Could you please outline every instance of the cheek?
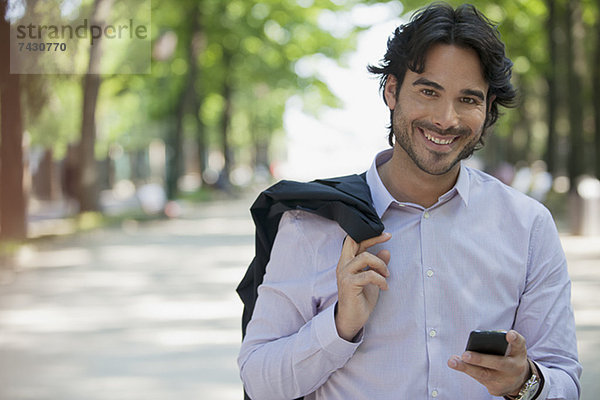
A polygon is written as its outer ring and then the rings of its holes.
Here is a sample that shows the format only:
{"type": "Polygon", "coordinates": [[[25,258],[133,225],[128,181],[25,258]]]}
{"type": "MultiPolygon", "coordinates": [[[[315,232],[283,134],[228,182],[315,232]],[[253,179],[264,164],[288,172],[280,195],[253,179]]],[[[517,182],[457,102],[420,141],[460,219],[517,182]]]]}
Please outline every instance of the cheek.
{"type": "Polygon", "coordinates": [[[400,109],[403,114],[406,118],[411,119],[420,119],[425,117],[435,111],[435,108],[433,102],[424,100],[417,97],[418,98],[411,98],[410,100],[400,101],[397,104],[397,108],[400,109]]]}
{"type": "Polygon", "coordinates": [[[478,110],[471,110],[464,113],[461,119],[463,124],[467,125],[475,132],[480,132],[485,124],[486,119],[486,115],[485,110],[481,109],[482,110],[476,109],[478,110]]]}

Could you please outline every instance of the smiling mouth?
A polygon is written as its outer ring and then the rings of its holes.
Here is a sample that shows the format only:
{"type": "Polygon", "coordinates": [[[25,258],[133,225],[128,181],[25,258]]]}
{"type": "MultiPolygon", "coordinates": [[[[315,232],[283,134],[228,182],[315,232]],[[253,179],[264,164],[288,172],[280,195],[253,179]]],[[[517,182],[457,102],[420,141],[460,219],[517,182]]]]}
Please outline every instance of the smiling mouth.
{"type": "Polygon", "coordinates": [[[454,141],[456,140],[457,136],[447,139],[443,139],[435,137],[429,134],[424,130],[420,127],[419,129],[428,140],[436,144],[441,145],[446,145],[450,144],[454,141]]]}

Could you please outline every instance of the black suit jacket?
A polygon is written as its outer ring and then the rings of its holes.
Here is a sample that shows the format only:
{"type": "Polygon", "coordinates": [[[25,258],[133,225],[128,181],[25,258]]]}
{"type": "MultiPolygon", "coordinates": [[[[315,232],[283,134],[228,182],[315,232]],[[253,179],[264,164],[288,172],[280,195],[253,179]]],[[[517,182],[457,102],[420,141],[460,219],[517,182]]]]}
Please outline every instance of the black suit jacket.
{"type": "MultiPolygon", "coordinates": [[[[280,220],[284,212],[290,210],[302,210],[313,213],[337,222],[344,231],[357,242],[360,242],[383,233],[384,226],[373,207],[370,191],[364,173],[328,179],[318,180],[306,183],[291,181],[281,181],[262,192],[250,208],[256,229],[255,242],[255,256],[237,289],[238,293],[244,304],[242,320],[242,335],[245,336],[247,325],[251,318],[257,297],[257,290],[263,279],[280,220]]],[[[245,400],[250,398],[245,394],[245,400]]]]}

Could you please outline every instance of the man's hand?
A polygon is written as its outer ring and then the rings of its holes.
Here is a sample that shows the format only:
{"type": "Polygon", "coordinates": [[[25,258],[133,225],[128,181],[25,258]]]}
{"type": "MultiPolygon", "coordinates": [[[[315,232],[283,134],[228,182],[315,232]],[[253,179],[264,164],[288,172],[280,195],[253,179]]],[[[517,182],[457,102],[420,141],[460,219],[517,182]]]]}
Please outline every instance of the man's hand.
{"type": "Polygon", "coordinates": [[[529,378],[532,372],[527,357],[527,351],[525,338],[516,331],[512,330],[506,333],[506,338],[509,344],[507,355],[503,356],[490,355],[467,351],[461,357],[455,356],[451,357],[448,361],[448,366],[453,369],[463,372],[475,379],[487,388],[489,393],[494,396],[517,395],[521,388],[529,378]]]}
{"type": "Polygon", "coordinates": [[[382,250],[376,256],[366,251],[369,247],[386,241],[391,238],[391,234],[383,233],[382,235],[366,240],[358,244],[349,235],[345,239],[336,271],[338,292],[338,301],[335,319],[337,330],[341,338],[351,341],[365,324],[374,308],[379,295],[379,290],[387,290],[388,286],[385,278],[389,276],[387,265],[390,259],[390,251],[382,250]]]}

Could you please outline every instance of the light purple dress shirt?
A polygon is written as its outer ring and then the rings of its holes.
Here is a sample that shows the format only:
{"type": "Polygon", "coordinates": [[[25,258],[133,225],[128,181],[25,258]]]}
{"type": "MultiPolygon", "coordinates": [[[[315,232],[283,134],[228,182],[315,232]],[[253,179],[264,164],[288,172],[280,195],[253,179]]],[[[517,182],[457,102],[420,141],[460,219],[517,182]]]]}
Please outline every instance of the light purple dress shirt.
{"type": "Polygon", "coordinates": [[[516,330],[526,338],[529,357],[537,363],[546,382],[538,399],[578,399],[581,367],[578,362],[574,320],[570,300],[570,282],[565,258],[551,214],[539,203],[480,171],[462,165],[456,185],[428,209],[415,204],[398,202],[388,192],[379,177],[376,167],[391,158],[391,149],[378,154],[366,175],[376,211],[393,238],[369,250],[374,253],[385,248],[391,252],[389,290],[380,292],[379,301],[355,344],[338,337],[334,321],[334,306],[337,300],[336,269],[345,233],[337,223],[303,211],[286,211],[281,221],[266,273],[238,360],[244,385],[250,397],[257,400],[298,398],[338,400],[379,399],[492,399],[487,389],[469,376],[448,368],[447,361],[451,356],[463,354],[470,330],[516,330]]]}

